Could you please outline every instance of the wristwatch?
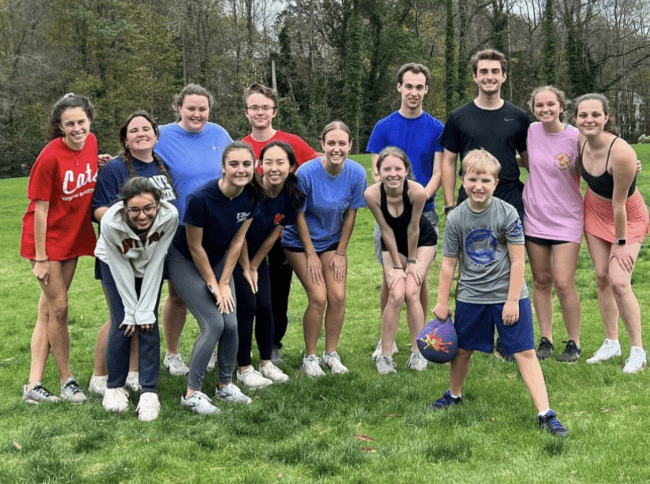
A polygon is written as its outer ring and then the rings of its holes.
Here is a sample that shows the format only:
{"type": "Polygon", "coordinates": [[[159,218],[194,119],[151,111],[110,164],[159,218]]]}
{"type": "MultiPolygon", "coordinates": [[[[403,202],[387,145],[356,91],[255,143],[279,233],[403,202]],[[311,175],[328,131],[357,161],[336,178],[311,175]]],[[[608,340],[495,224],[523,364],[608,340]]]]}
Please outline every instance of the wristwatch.
{"type": "Polygon", "coordinates": [[[616,239],[616,244],[619,245],[626,245],[626,238],[618,238],[620,239],[616,239]]]}
{"type": "Polygon", "coordinates": [[[410,264],[417,264],[418,262],[418,260],[416,259],[407,259],[407,263],[410,264]]]}

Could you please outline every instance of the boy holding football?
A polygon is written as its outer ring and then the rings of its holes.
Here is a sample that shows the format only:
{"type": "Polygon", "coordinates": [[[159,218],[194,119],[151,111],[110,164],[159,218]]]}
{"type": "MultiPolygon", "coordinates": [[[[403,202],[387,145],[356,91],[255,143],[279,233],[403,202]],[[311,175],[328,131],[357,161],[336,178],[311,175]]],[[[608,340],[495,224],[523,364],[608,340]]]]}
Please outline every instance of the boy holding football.
{"type": "Polygon", "coordinates": [[[527,288],[524,281],[525,257],[524,235],[522,225],[515,208],[492,195],[498,183],[498,175],[502,165],[487,150],[473,150],[466,155],[462,163],[462,184],[469,198],[449,214],[444,233],[443,256],[437,304],[434,309],[435,317],[444,320],[450,314],[449,299],[456,264],[460,259],[460,278],[456,298],[455,324],[458,337],[458,352],[451,362],[449,388],[442,397],[431,404],[430,410],[446,409],[462,403],[462,387],[468,372],[473,351],[492,352],[495,326],[507,352],[514,354],[522,376],[538,412],[538,424],[554,435],[566,436],[568,432],[550,408],[544,378],[535,351],[531,308],[527,288]]]}

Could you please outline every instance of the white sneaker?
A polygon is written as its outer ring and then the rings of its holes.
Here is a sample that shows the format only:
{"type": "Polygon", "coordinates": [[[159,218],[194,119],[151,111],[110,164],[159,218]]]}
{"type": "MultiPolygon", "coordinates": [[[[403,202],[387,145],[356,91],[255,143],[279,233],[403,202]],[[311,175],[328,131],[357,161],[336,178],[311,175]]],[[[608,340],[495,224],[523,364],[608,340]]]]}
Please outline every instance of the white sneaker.
{"type": "Polygon", "coordinates": [[[238,388],[235,384],[231,382],[221,389],[217,388],[215,394],[215,398],[226,401],[237,403],[242,403],[249,404],[253,401],[238,388]]]}
{"type": "Polygon", "coordinates": [[[151,421],[157,419],[161,407],[158,396],[155,392],[148,392],[141,394],[136,410],[139,420],[144,421],[151,421]]]}
{"type": "Polygon", "coordinates": [[[263,377],[267,378],[271,380],[275,383],[287,382],[291,379],[289,377],[270,361],[264,366],[260,365],[259,370],[263,377]]]}
{"type": "Polygon", "coordinates": [[[324,364],[328,366],[333,374],[343,374],[349,372],[348,368],[341,363],[340,357],[336,351],[330,352],[323,352],[323,360],[324,364]]]}
{"type": "Polygon", "coordinates": [[[413,370],[419,371],[423,371],[427,369],[428,365],[428,361],[419,351],[415,351],[411,353],[411,354],[407,362],[406,367],[413,370]]]}
{"type": "Polygon", "coordinates": [[[163,361],[163,366],[169,371],[170,375],[175,376],[183,376],[189,374],[189,367],[185,363],[180,353],[166,355],[163,361]]]}
{"type": "Polygon", "coordinates": [[[396,373],[395,363],[391,355],[380,354],[375,360],[377,370],[379,374],[385,374],[396,373]]]}
{"type": "Polygon", "coordinates": [[[280,347],[273,345],[272,349],[271,362],[276,365],[284,364],[283,363],[282,356],[282,352],[280,347]]]}
{"type": "Polygon", "coordinates": [[[647,356],[645,351],[642,347],[632,346],[630,352],[630,357],[625,361],[625,365],[623,369],[623,373],[631,373],[629,374],[637,373],[643,370],[647,367],[647,356]]]}
{"type": "Polygon", "coordinates": [[[589,364],[599,363],[621,355],[621,349],[619,341],[617,339],[616,341],[606,338],[604,342],[600,348],[595,352],[593,356],[585,361],[589,364]]]}
{"type": "Polygon", "coordinates": [[[126,381],[125,386],[129,388],[133,391],[135,392],[139,392],[141,391],[141,387],[139,383],[139,372],[135,371],[133,372],[129,372],[126,381]]]}
{"type": "Polygon", "coordinates": [[[206,369],[206,372],[210,372],[214,370],[217,364],[218,360],[218,353],[215,347],[215,351],[213,351],[206,369]]]}
{"type": "Polygon", "coordinates": [[[60,398],[71,402],[77,404],[83,403],[87,398],[77,383],[74,377],[69,377],[64,383],[61,387],[61,391],[60,398]]]}
{"type": "Polygon", "coordinates": [[[261,373],[257,371],[251,366],[245,370],[241,373],[237,370],[237,380],[250,389],[254,390],[265,387],[272,384],[274,382],[269,379],[264,377],[261,373]]]}
{"type": "MultiPolygon", "coordinates": [[[[376,347],[372,354],[372,359],[375,360],[381,353],[382,355],[382,341],[381,338],[378,342],[376,347]]],[[[393,344],[391,356],[399,352],[396,342],[393,342],[393,344]]]]}
{"type": "Polygon", "coordinates": [[[43,401],[50,402],[57,402],[61,400],[44,387],[42,386],[41,382],[37,382],[31,390],[29,390],[29,384],[24,385],[23,396],[23,400],[28,403],[33,404],[38,404],[43,401]]]}
{"type": "Polygon", "coordinates": [[[93,375],[90,380],[89,385],[89,391],[103,397],[105,393],[106,389],[107,381],[107,375],[99,376],[93,375]]]}
{"type": "Polygon", "coordinates": [[[181,398],[181,405],[188,407],[191,410],[196,413],[204,415],[211,414],[215,414],[219,412],[219,408],[213,405],[210,398],[205,394],[199,391],[194,391],[191,396],[186,398],[184,394],[181,398]]]}
{"type": "Polygon", "coordinates": [[[106,388],[106,389],[102,403],[103,408],[107,411],[112,412],[118,412],[122,413],[127,411],[129,403],[129,398],[127,390],[123,387],[116,388],[106,388]]]}
{"type": "Polygon", "coordinates": [[[303,358],[302,370],[308,377],[312,378],[325,376],[324,372],[320,366],[320,358],[315,354],[310,355],[305,355],[303,358]]]}

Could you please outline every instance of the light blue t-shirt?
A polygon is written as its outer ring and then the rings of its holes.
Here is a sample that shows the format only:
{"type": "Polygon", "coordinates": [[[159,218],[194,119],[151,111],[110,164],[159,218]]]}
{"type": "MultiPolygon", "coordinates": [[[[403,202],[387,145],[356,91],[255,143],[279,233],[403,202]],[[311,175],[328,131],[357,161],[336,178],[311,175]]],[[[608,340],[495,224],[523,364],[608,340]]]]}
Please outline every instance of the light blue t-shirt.
{"type": "MultiPolygon", "coordinates": [[[[397,111],[378,121],[374,128],[367,146],[367,152],[378,154],[387,146],[394,146],[403,150],[408,156],[412,165],[412,172],[416,181],[425,186],[430,182],[433,171],[434,152],[442,152],[443,148],[440,144],[440,140],[444,127],[443,123],[426,112],[416,118],[406,118],[397,111]]],[[[425,203],[424,211],[429,211],[435,209],[435,193],[434,196],[425,203]]]]}
{"type": "Polygon", "coordinates": [[[179,214],[179,222],[184,224],[184,215],[187,196],[198,187],[211,180],[220,178],[222,173],[221,165],[223,152],[226,146],[231,143],[232,139],[226,130],[219,125],[208,122],[200,133],[191,133],[186,131],[177,123],[168,124],[160,127],[160,138],[154,150],[163,159],[174,182],[174,187],[178,194],[176,204],[179,214]]]}
{"type": "MultiPolygon", "coordinates": [[[[335,244],[340,240],[345,213],[349,209],[357,209],[365,206],[365,201],[363,195],[367,185],[366,174],[364,168],[353,160],[347,159],[341,172],[335,176],[330,175],[321,164],[321,157],[302,164],[297,172],[300,189],[306,194],[306,201],[301,211],[305,212],[305,217],[315,251],[320,252],[335,244]]],[[[302,244],[298,236],[295,225],[289,225],[283,231],[282,242],[285,247],[301,248],[302,244]]]]}

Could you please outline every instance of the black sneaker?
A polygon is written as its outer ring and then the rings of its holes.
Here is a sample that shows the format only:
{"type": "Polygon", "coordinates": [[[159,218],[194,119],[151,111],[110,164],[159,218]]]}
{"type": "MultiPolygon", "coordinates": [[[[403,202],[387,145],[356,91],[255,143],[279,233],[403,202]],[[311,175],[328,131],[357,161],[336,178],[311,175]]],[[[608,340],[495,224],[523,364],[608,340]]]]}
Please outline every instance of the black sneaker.
{"type": "Polygon", "coordinates": [[[546,430],[553,435],[561,436],[563,437],[568,435],[568,430],[561,424],[557,418],[556,414],[553,410],[549,410],[547,414],[543,416],[538,416],[538,425],[546,430]]]}
{"type": "Polygon", "coordinates": [[[509,362],[515,362],[515,359],[514,354],[507,354],[505,353],[505,349],[499,337],[497,337],[496,344],[496,356],[503,359],[504,361],[509,362]]]}
{"type": "Polygon", "coordinates": [[[429,409],[433,411],[436,410],[440,410],[445,409],[461,404],[463,401],[462,395],[461,397],[452,397],[450,390],[447,390],[441,398],[435,401],[430,405],[429,409]]]}
{"type": "Polygon", "coordinates": [[[543,360],[547,359],[551,357],[554,351],[554,345],[546,337],[542,337],[540,341],[539,346],[536,352],[537,358],[543,360]]]}
{"type": "Polygon", "coordinates": [[[569,363],[574,362],[578,360],[581,354],[581,349],[577,347],[577,346],[573,340],[569,340],[566,344],[565,350],[557,359],[557,361],[569,363]]]}

